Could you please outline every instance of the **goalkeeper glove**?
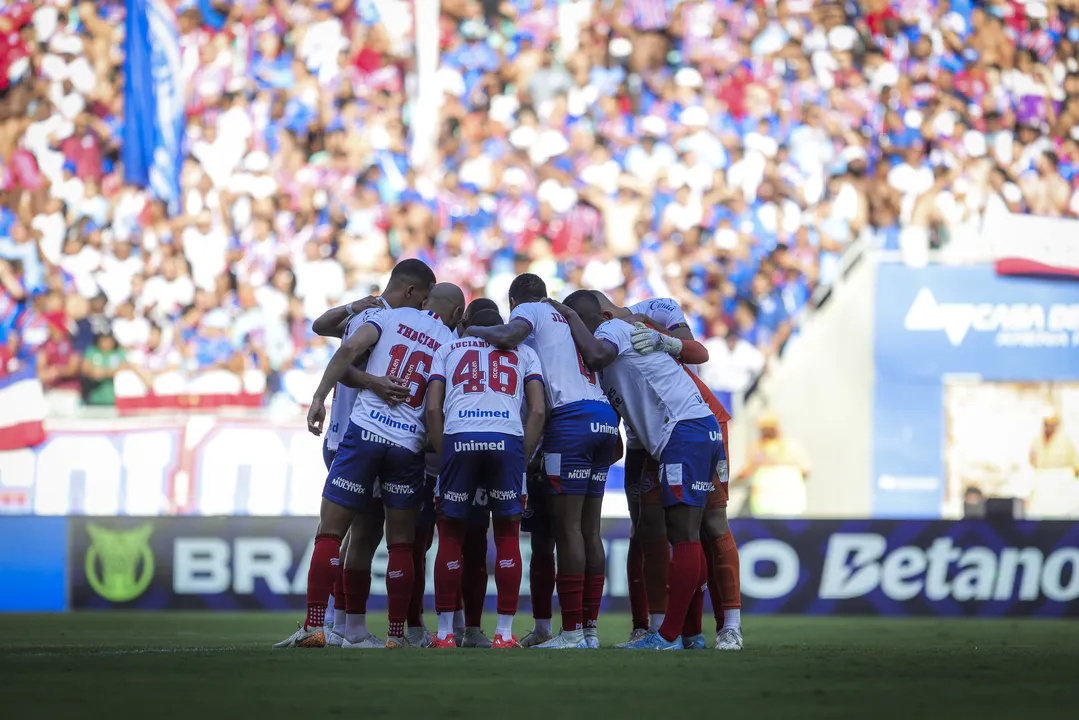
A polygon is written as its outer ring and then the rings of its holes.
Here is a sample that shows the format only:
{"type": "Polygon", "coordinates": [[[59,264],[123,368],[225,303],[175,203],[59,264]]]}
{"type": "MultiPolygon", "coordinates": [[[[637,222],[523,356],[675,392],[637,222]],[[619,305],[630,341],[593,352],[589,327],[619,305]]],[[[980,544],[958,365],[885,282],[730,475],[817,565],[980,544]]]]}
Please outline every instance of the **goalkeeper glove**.
{"type": "Polygon", "coordinates": [[[683,345],[682,341],[674,337],[662,334],[638,322],[632,333],[632,343],[635,350],[643,356],[655,352],[660,352],[677,356],[681,353],[683,345]]]}

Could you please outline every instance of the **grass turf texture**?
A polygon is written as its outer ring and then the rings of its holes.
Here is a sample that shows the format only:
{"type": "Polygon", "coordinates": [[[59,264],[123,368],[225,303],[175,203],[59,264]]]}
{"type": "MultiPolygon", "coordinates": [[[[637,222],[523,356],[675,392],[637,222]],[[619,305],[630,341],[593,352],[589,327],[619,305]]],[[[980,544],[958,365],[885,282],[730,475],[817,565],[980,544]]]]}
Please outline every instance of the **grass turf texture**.
{"type": "MultiPolygon", "coordinates": [[[[1079,662],[1079,622],[825,618],[748,618],[745,652],[646,653],[612,650],[571,652],[452,650],[357,651],[329,650],[271,650],[269,646],[294,630],[296,614],[244,613],[87,613],[60,615],[0,615],[0,675],[4,689],[3,716],[10,718],[271,718],[308,719],[334,716],[432,718],[665,718],[948,717],[1070,717],[1079,662]]],[[[607,646],[628,636],[629,617],[607,614],[601,618],[601,641],[607,646]]],[[[523,636],[531,621],[521,617],[515,630],[523,636]]]]}

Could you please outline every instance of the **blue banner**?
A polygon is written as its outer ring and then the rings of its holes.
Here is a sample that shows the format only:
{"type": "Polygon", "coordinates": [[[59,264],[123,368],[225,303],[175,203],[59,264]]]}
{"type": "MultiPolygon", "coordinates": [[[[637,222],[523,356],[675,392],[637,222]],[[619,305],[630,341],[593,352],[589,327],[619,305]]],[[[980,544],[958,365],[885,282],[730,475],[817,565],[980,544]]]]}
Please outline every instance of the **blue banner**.
{"type": "Polygon", "coordinates": [[[179,39],[175,14],[164,0],[126,0],[125,83],[125,110],[122,154],[126,182],[151,189],[155,196],[167,203],[170,214],[180,211],[180,172],[183,158],[181,148],[185,122],[179,39]]]}
{"type": "MultiPolygon", "coordinates": [[[[735,520],[730,522],[740,550],[742,607],[747,614],[1010,616],[1079,616],[1079,524],[1070,522],[1017,522],[894,520],[735,520]]],[[[69,521],[71,602],[73,609],[303,610],[316,518],[227,518],[73,518],[69,521]]],[[[602,530],[607,562],[603,610],[628,611],[627,561],[629,522],[605,521],[602,530]]],[[[377,551],[372,568],[370,611],[385,609],[386,551],[377,551]]],[[[428,554],[426,604],[431,607],[435,545],[428,554]]],[[[488,611],[494,609],[495,590],[493,557],[489,557],[488,611]]],[[[519,614],[529,613],[528,572],[524,573],[519,614]]],[[[521,536],[522,562],[529,565],[529,537],[521,536]]]]}
{"type": "Polygon", "coordinates": [[[0,522],[0,612],[54,612],[67,610],[68,531],[66,518],[4,517],[0,522]]]}
{"type": "Polygon", "coordinates": [[[945,461],[944,385],[949,377],[966,376],[989,382],[1037,382],[1079,379],[1079,283],[997,276],[991,266],[910,268],[899,264],[881,264],[877,269],[875,332],[874,465],[873,515],[883,517],[940,517],[944,495],[945,461]]]}

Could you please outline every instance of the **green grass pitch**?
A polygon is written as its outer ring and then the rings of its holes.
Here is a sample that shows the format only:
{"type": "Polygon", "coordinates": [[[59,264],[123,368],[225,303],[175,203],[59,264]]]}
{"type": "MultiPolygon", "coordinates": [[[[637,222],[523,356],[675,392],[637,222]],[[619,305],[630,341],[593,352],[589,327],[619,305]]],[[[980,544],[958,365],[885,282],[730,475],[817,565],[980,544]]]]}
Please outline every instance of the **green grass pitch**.
{"type": "MultiPolygon", "coordinates": [[[[1074,717],[1079,661],[1079,622],[1056,621],[747,617],[745,652],[638,653],[612,650],[547,653],[540,651],[418,651],[269,650],[295,628],[296,614],[245,613],[79,613],[60,615],[0,615],[0,680],[3,718],[207,719],[422,718],[678,718],[957,718],[1074,717]]],[[[606,646],[625,638],[630,624],[626,615],[601,616],[601,639],[606,646]]],[[[521,617],[517,630],[523,635],[531,621],[521,617]]]]}

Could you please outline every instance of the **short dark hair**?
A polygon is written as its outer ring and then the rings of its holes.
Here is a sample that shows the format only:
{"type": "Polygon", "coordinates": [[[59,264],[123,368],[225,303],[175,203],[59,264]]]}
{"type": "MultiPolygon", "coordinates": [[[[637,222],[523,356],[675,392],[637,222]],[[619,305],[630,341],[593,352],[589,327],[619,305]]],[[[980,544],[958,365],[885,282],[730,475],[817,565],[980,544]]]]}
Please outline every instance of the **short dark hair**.
{"type": "Polygon", "coordinates": [[[570,307],[579,313],[582,311],[587,314],[597,313],[601,312],[601,306],[593,291],[582,289],[574,292],[565,298],[564,304],[570,307]]]}
{"type": "Polygon", "coordinates": [[[547,296],[547,289],[543,280],[538,276],[532,273],[522,273],[515,278],[511,284],[509,290],[509,297],[518,302],[526,302],[539,300],[547,296]]]}
{"type": "Polygon", "coordinates": [[[489,327],[503,324],[503,319],[496,309],[483,308],[477,311],[469,318],[469,327],[489,327]]]}
{"type": "Polygon", "coordinates": [[[420,286],[428,289],[436,283],[435,273],[426,263],[418,259],[406,259],[396,264],[391,273],[389,281],[390,284],[404,284],[420,286]]]}
{"type": "Polygon", "coordinates": [[[488,310],[492,310],[498,313],[498,307],[497,303],[489,298],[481,297],[473,300],[467,307],[464,313],[464,317],[471,318],[481,311],[488,310]]]}

